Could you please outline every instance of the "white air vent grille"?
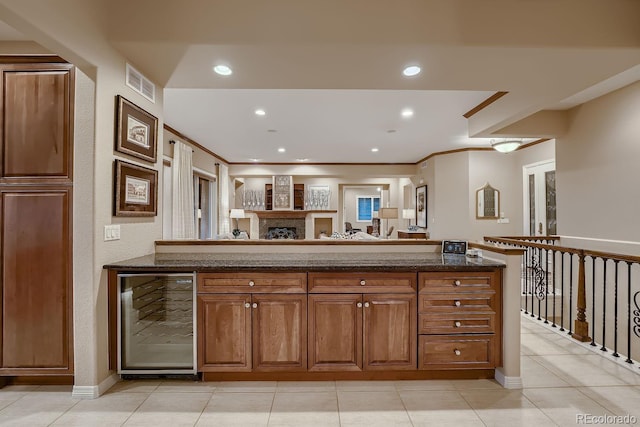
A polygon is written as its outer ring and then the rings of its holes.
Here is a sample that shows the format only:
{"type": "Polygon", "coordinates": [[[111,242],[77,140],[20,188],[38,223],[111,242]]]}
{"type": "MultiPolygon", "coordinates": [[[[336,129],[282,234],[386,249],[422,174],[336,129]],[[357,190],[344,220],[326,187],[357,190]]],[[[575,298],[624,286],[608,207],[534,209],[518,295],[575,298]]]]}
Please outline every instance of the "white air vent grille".
{"type": "Polygon", "coordinates": [[[146,98],[155,103],[155,86],[150,80],[145,77],[138,71],[130,65],[126,63],[126,84],[134,90],[142,95],[146,98]]]}

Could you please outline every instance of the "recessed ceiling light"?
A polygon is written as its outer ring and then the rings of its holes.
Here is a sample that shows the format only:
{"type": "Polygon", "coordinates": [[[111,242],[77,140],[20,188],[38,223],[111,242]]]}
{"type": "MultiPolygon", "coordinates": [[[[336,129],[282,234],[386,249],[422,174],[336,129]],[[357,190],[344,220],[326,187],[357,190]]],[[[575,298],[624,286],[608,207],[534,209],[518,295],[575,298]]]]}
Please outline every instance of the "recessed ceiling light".
{"type": "Polygon", "coordinates": [[[408,118],[413,116],[414,115],[414,111],[412,109],[406,108],[407,109],[403,109],[401,113],[402,117],[408,118]]]}
{"type": "Polygon", "coordinates": [[[220,75],[225,76],[231,75],[233,72],[231,68],[229,66],[225,65],[217,65],[213,67],[214,72],[215,72],[220,75]]]}
{"type": "Polygon", "coordinates": [[[377,152],[380,150],[377,148],[372,148],[371,151],[373,152],[377,152]]]}
{"type": "Polygon", "coordinates": [[[257,158],[250,158],[249,160],[253,162],[258,162],[261,160],[257,158]]]}
{"type": "Polygon", "coordinates": [[[376,191],[377,190],[379,193],[381,191],[381,187],[377,187],[376,191]]]}
{"type": "Polygon", "coordinates": [[[282,148],[278,148],[278,152],[282,153],[286,152],[286,149],[281,147],[282,148]]]}
{"type": "Polygon", "coordinates": [[[267,132],[271,133],[275,133],[278,131],[275,129],[268,129],[267,132]]]}
{"type": "Polygon", "coordinates": [[[394,129],[391,129],[387,130],[387,133],[394,133],[397,131],[394,129]]]}
{"type": "Polygon", "coordinates": [[[256,115],[260,116],[264,116],[266,115],[266,111],[263,109],[256,109],[255,112],[256,115]]]}
{"type": "Polygon", "coordinates": [[[414,76],[420,73],[421,72],[421,68],[420,67],[416,65],[406,67],[403,71],[403,75],[409,77],[414,76]]]}
{"type": "Polygon", "coordinates": [[[297,158],[296,161],[303,162],[305,162],[309,160],[308,158],[297,158]]]}

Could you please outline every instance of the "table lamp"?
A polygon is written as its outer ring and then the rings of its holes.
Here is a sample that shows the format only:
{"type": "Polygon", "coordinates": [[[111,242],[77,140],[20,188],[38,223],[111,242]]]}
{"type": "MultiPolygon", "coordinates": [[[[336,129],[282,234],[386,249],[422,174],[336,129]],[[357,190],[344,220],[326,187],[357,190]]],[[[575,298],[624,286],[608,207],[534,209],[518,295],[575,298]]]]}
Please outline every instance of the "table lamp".
{"type": "Polygon", "coordinates": [[[409,220],[408,229],[409,231],[413,230],[413,228],[411,225],[411,221],[416,218],[416,214],[415,209],[403,209],[402,217],[409,220]]]}
{"type": "Polygon", "coordinates": [[[238,224],[238,219],[240,218],[244,218],[245,214],[244,209],[231,209],[230,214],[230,218],[234,219],[235,221],[235,227],[233,231],[232,232],[234,236],[234,237],[238,237],[240,234],[240,232],[238,224]]]}
{"type": "Polygon", "coordinates": [[[398,208],[392,208],[389,207],[385,208],[380,208],[379,211],[379,216],[382,220],[386,219],[387,221],[387,227],[383,227],[385,231],[381,234],[384,238],[388,237],[388,233],[389,234],[387,230],[388,226],[388,220],[391,219],[397,219],[398,217],[398,208]]]}

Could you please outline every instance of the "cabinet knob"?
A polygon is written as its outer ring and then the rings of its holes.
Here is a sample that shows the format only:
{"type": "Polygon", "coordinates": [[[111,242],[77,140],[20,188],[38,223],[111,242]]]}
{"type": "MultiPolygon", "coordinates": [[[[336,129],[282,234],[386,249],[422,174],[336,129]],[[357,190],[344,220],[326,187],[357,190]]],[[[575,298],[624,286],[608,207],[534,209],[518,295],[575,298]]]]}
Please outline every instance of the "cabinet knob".
{"type": "Polygon", "coordinates": [[[256,283],[252,280],[250,280],[248,284],[249,284],[250,287],[253,287],[255,284],[256,283]]]}
{"type": "Polygon", "coordinates": [[[461,301],[457,300],[454,302],[454,304],[456,307],[460,307],[461,305],[461,301]]]}
{"type": "Polygon", "coordinates": [[[362,279],[360,281],[360,285],[362,286],[366,285],[366,280],[362,279]]]}
{"type": "Polygon", "coordinates": [[[369,302],[365,302],[364,305],[365,309],[366,308],[370,306],[369,302]]]}
{"type": "Polygon", "coordinates": [[[460,280],[455,280],[454,283],[455,286],[460,286],[461,283],[460,280]]]}
{"type": "Polygon", "coordinates": [[[257,303],[253,303],[252,306],[254,309],[258,307],[258,304],[257,303]]]}
{"type": "Polygon", "coordinates": [[[461,326],[461,322],[460,321],[456,321],[454,324],[456,328],[460,327],[461,326]]]}
{"type": "Polygon", "coordinates": [[[357,305],[358,308],[362,308],[363,304],[360,302],[358,302],[357,305]]]}
{"type": "Polygon", "coordinates": [[[246,304],[245,302],[245,308],[250,308],[251,306],[251,304],[247,302],[246,304]]]}
{"type": "Polygon", "coordinates": [[[455,355],[457,356],[461,355],[461,351],[459,349],[455,349],[454,352],[455,355]]]}

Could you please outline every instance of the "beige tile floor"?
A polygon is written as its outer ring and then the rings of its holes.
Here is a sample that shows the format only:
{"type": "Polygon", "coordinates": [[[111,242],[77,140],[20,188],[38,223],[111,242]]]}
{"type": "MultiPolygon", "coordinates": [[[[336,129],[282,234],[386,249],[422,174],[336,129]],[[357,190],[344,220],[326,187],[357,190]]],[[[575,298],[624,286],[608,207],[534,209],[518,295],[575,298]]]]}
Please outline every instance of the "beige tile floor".
{"type": "Polygon", "coordinates": [[[10,386],[0,390],[0,425],[41,426],[365,426],[563,426],[577,425],[577,414],[590,414],[596,416],[634,416],[640,426],[640,369],[637,364],[630,369],[614,362],[529,318],[523,316],[522,333],[522,373],[524,385],[523,390],[506,390],[491,380],[267,382],[218,382],[202,383],[152,380],[120,382],[98,400],[80,400],[71,398],[71,388],[64,386],[10,386]]]}

